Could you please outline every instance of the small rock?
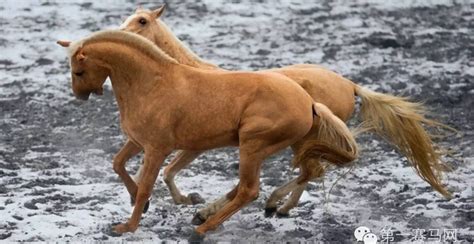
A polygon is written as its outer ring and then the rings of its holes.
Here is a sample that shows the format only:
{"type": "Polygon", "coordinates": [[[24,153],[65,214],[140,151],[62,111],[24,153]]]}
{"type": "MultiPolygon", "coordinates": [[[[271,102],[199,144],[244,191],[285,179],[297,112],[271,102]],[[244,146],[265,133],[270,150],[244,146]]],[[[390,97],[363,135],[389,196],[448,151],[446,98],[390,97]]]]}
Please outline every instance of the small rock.
{"type": "Polygon", "coordinates": [[[78,5],[81,7],[84,8],[90,8],[92,6],[92,2],[86,2],[78,5]]]}
{"type": "Polygon", "coordinates": [[[264,55],[265,56],[271,53],[271,51],[263,49],[260,49],[255,53],[259,55],[264,55]]]}
{"type": "Polygon", "coordinates": [[[36,59],[36,63],[41,66],[44,65],[49,65],[53,63],[54,63],[54,61],[50,59],[45,58],[41,58],[37,60],[36,59]]]}
{"type": "Polygon", "coordinates": [[[9,233],[4,233],[0,234],[0,240],[4,240],[10,237],[12,234],[11,232],[7,232],[9,233]]]}
{"type": "Polygon", "coordinates": [[[407,86],[407,84],[403,82],[398,82],[396,83],[392,83],[389,85],[393,88],[391,89],[397,90],[401,90],[406,88],[407,86]]]}
{"type": "Polygon", "coordinates": [[[30,202],[25,202],[24,205],[24,207],[29,208],[27,209],[37,210],[38,208],[35,204],[34,202],[28,201],[30,202]]]}
{"type": "Polygon", "coordinates": [[[409,190],[409,187],[406,183],[401,190],[398,192],[405,192],[409,190]]]}
{"type": "Polygon", "coordinates": [[[428,202],[428,200],[426,199],[420,198],[416,198],[418,199],[414,199],[413,202],[416,204],[426,205],[428,202]]]}
{"type": "MultiPolygon", "coordinates": [[[[8,189],[4,186],[0,185],[0,194],[4,194],[8,193],[8,189]]],[[[3,171],[1,171],[0,174],[1,177],[3,172],[3,171]]]]}
{"type": "Polygon", "coordinates": [[[15,64],[11,61],[9,60],[5,60],[3,59],[1,60],[0,61],[0,65],[11,66],[9,65],[15,64]]]}
{"type": "Polygon", "coordinates": [[[381,48],[398,48],[402,46],[402,44],[397,40],[398,39],[390,34],[377,32],[372,34],[368,37],[366,39],[367,42],[372,45],[381,48]]]}
{"type": "Polygon", "coordinates": [[[445,209],[456,209],[456,206],[454,204],[450,203],[444,204],[446,203],[442,203],[438,204],[438,207],[445,209]]]}
{"type": "Polygon", "coordinates": [[[24,219],[23,217],[17,215],[13,215],[12,217],[20,221],[24,219]]]}

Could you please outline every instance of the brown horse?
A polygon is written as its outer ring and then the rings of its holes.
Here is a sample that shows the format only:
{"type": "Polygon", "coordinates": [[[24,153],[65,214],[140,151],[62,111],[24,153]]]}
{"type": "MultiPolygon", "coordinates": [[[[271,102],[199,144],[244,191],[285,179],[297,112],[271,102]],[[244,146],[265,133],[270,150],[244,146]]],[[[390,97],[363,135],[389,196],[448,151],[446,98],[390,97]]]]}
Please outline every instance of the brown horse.
{"type": "MultiPolygon", "coordinates": [[[[446,197],[450,197],[449,192],[445,190],[440,181],[440,171],[442,167],[439,156],[434,150],[430,136],[423,128],[422,124],[430,126],[444,126],[434,121],[427,119],[423,116],[425,110],[421,104],[409,102],[406,98],[377,93],[361,87],[333,72],[317,65],[305,64],[300,64],[260,72],[273,72],[285,75],[304,89],[317,102],[325,104],[337,116],[344,121],[350,118],[354,109],[355,99],[354,94],[362,98],[362,106],[361,110],[363,121],[362,130],[371,130],[382,136],[394,145],[412,163],[418,174],[436,190],[446,197]]],[[[190,50],[183,45],[180,41],[159,18],[164,10],[164,6],[153,11],[145,10],[140,8],[121,25],[121,29],[139,34],[152,41],[165,52],[182,64],[203,69],[218,70],[222,69],[201,59],[190,50]]],[[[268,200],[266,206],[266,213],[271,214],[276,210],[277,202],[291,192],[290,198],[276,212],[281,215],[287,215],[289,210],[297,205],[299,199],[307,184],[307,180],[324,175],[325,168],[316,157],[304,157],[300,155],[294,163],[310,170],[303,170],[301,176],[274,191],[268,200]]],[[[183,196],[175,185],[174,178],[178,171],[182,169],[203,152],[201,151],[180,151],[177,156],[164,171],[164,178],[175,204],[188,204],[193,203],[193,195],[183,196]]],[[[225,197],[205,209],[198,212],[197,218],[204,219],[229,200],[225,197]]],[[[122,164],[142,149],[131,146],[129,141],[123,148],[133,148],[133,153],[121,154],[117,157],[122,164]]]]}
{"type": "Polygon", "coordinates": [[[297,145],[300,157],[318,157],[341,166],[357,157],[357,146],[349,130],[344,123],[331,112],[325,105],[317,103],[299,86],[283,75],[275,73],[237,72],[197,69],[177,62],[148,40],[136,34],[120,31],[101,31],[75,43],[59,41],[60,45],[68,47],[71,70],[73,92],[77,98],[87,100],[91,93],[101,94],[106,77],[110,77],[120,112],[121,127],[131,142],[145,152],[143,171],[138,187],[123,167],[113,167],[126,185],[130,195],[136,199],[136,204],[131,217],[127,223],[114,226],[114,230],[119,233],[136,231],[147,200],[150,196],[160,168],[164,160],[172,151],[177,149],[201,151],[226,146],[238,146],[240,155],[239,172],[239,183],[228,195],[229,201],[195,230],[200,235],[215,228],[245,205],[257,197],[259,190],[259,178],[262,161],[270,155],[291,145],[297,145]]]}

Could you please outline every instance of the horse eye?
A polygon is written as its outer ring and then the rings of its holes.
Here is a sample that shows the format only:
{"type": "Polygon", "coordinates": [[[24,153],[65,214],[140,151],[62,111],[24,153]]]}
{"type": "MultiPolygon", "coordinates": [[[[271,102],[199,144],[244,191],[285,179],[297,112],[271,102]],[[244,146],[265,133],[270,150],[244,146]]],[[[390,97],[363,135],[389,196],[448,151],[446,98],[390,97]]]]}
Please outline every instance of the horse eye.
{"type": "Polygon", "coordinates": [[[84,73],[84,71],[79,71],[81,72],[75,72],[74,74],[77,76],[82,76],[84,73]]]}
{"type": "Polygon", "coordinates": [[[139,21],[139,22],[141,25],[145,25],[147,22],[148,21],[144,18],[140,18],[139,21]]]}

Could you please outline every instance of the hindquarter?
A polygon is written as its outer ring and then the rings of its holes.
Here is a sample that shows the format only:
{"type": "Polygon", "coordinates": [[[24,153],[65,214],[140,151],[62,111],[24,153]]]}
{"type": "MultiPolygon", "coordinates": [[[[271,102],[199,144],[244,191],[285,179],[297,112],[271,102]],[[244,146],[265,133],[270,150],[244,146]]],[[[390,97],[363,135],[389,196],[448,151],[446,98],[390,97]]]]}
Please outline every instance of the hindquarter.
{"type": "Polygon", "coordinates": [[[312,98],[298,85],[291,82],[285,77],[278,75],[270,75],[266,78],[270,81],[263,80],[259,82],[261,86],[257,91],[255,95],[243,112],[238,134],[240,147],[253,152],[262,154],[265,157],[290,145],[299,140],[307,134],[313,123],[312,105],[313,103],[312,98]]]}
{"type": "Polygon", "coordinates": [[[314,101],[325,105],[337,116],[344,121],[347,121],[351,116],[354,110],[355,104],[355,84],[349,80],[336,73],[318,66],[309,65],[305,65],[301,67],[297,66],[290,66],[279,69],[273,69],[272,71],[286,76],[298,84],[312,97],[314,101]]]}

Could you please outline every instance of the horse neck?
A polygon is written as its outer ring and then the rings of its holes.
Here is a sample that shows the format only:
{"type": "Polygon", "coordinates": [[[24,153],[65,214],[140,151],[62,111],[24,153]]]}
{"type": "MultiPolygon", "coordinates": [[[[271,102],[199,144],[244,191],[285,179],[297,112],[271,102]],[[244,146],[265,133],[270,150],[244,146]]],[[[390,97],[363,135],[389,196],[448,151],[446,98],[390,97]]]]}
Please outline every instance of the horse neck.
{"type": "Polygon", "coordinates": [[[206,62],[201,59],[193,52],[182,43],[171,31],[165,23],[158,19],[157,22],[157,26],[154,35],[154,41],[156,45],[157,45],[169,55],[178,61],[179,63],[193,67],[204,69],[219,69],[216,65],[206,62]]]}
{"type": "Polygon", "coordinates": [[[173,86],[173,82],[167,82],[173,79],[167,77],[175,72],[171,71],[175,67],[174,63],[169,61],[165,58],[162,60],[158,60],[147,55],[136,49],[123,44],[112,42],[104,42],[100,43],[95,43],[83,48],[90,58],[99,60],[100,65],[109,70],[109,75],[119,108],[121,113],[125,113],[129,110],[139,105],[139,99],[159,87],[166,87],[173,86]]]}

